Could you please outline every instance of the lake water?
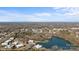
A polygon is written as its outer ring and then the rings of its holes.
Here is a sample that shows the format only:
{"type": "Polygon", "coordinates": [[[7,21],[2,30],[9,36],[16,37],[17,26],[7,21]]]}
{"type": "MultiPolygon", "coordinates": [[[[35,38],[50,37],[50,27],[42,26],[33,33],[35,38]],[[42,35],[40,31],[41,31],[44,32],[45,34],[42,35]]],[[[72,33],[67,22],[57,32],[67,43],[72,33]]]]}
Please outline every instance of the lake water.
{"type": "Polygon", "coordinates": [[[54,46],[57,46],[64,49],[69,49],[71,47],[71,43],[69,41],[62,39],[64,38],[56,37],[51,37],[53,38],[49,39],[49,41],[45,43],[41,43],[40,41],[39,45],[40,43],[43,47],[48,48],[50,48],[54,46]]]}

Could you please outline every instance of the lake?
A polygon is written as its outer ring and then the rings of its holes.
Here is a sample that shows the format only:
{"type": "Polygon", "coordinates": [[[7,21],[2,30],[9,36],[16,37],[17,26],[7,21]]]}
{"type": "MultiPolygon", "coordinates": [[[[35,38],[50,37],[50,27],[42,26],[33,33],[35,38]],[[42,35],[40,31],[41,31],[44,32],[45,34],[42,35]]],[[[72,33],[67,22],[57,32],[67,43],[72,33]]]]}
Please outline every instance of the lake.
{"type": "Polygon", "coordinates": [[[64,49],[70,49],[71,45],[72,44],[68,41],[62,38],[54,36],[53,38],[52,36],[52,38],[48,40],[49,41],[44,43],[40,42],[38,43],[41,44],[43,47],[48,48],[52,48],[53,46],[57,46],[64,49]]]}

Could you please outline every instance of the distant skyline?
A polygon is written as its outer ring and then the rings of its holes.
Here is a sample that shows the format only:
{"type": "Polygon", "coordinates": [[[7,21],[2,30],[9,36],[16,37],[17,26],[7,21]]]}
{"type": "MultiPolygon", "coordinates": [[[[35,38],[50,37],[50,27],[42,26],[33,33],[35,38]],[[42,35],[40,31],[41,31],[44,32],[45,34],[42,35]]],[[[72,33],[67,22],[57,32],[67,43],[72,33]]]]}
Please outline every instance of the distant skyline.
{"type": "Polygon", "coordinates": [[[79,22],[79,8],[77,7],[0,7],[0,22],[79,22]]]}

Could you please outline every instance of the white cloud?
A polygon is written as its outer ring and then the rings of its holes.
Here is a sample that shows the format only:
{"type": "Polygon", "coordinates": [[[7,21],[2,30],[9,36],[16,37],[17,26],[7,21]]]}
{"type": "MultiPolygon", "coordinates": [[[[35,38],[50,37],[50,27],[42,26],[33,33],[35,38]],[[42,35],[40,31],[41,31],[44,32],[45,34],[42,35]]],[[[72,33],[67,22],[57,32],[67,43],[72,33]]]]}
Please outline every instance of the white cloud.
{"type": "Polygon", "coordinates": [[[39,16],[51,16],[51,14],[49,13],[37,13],[34,15],[39,16]]]}
{"type": "Polygon", "coordinates": [[[79,12],[75,12],[77,13],[66,13],[63,15],[68,16],[79,16],[79,12]]]}
{"type": "MultiPolygon", "coordinates": [[[[18,13],[9,11],[1,10],[0,11],[0,19],[1,23],[3,21],[11,22],[12,21],[19,21],[17,22],[22,21],[33,21],[31,22],[35,21],[33,22],[45,21],[47,19],[41,19],[40,17],[36,17],[38,16],[34,14],[29,15],[29,14],[18,13]]],[[[45,13],[45,14],[42,14],[43,17],[45,15],[45,16],[49,16],[49,15],[45,13]]]]}
{"type": "Polygon", "coordinates": [[[79,16],[79,8],[77,7],[58,7],[54,8],[56,11],[58,13],[61,15],[61,14],[67,16],[79,16]]]}

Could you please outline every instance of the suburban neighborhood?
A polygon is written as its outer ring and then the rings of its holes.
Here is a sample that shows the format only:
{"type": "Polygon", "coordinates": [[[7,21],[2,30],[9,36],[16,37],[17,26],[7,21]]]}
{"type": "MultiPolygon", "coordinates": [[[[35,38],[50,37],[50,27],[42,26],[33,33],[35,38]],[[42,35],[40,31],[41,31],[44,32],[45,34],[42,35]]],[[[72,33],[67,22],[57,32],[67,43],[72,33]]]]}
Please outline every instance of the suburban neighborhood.
{"type": "MultiPolygon", "coordinates": [[[[34,50],[32,51],[37,50],[37,51],[40,50],[38,51],[46,50],[44,51],[48,50],[52,50],[56,48],[59,50],[60,50],[62,49],[58,49],[57,46],[52,46],[52,48],[46,48],[42,46],[43,45],[38,43],[40,42],[44,42],[42,41],[46,42],[48,42],[44,40],[48,40],[54,36],[61,37],[65,39],[63,40],[67,40],[72,43],[73,43],[74,46],[78,46],[79,44],[79,26],[75,24],[73,27],[73,24],[67,25],[65,24],[61,26],[59,25],[54,25],[50,24],[52,25],[49,25],[45,24],[47,25],[43,24],[45,25],[41,24],[43,25],[39,24],[40,25],[36,24],[31,24],[27,25],[26,23],[26,25],[20,24],[21,25],[15,24],[8,24],[4,25],[5,24],[1,25],[0,26],[0,50],[5,51],[6,49],[6,51],[10,50],[14,51],[12,50],[16,51],[20,50],[23,51],[34,50]]],[[[74,49],[79,50],[79,47],[75,48],[74,49]]],[[[73,50],[73,48],[71,49],[73,50]]],[[[63,48],[62,50],[64,50],[63,48]]],[[[71,50],[70,48],[69,50],[71,50]]]]}

